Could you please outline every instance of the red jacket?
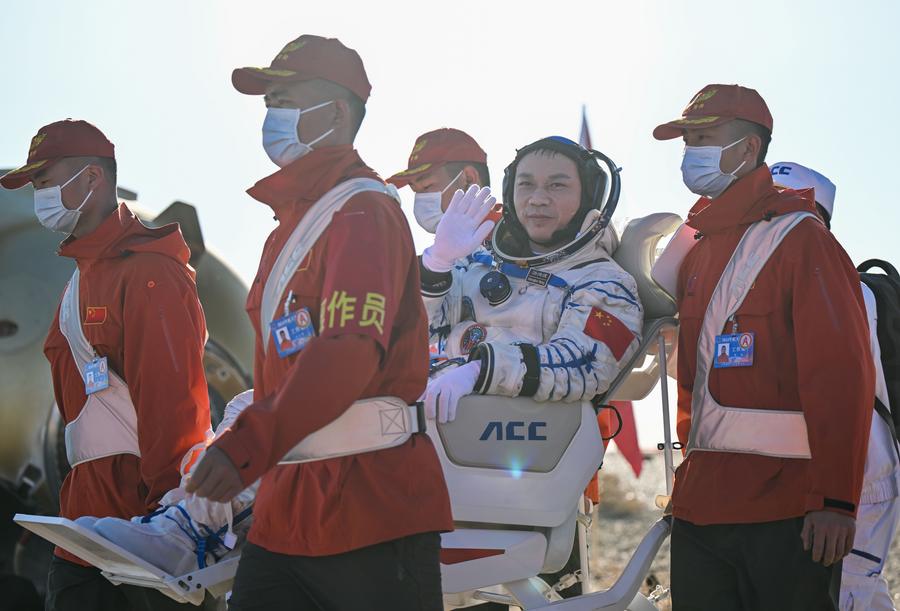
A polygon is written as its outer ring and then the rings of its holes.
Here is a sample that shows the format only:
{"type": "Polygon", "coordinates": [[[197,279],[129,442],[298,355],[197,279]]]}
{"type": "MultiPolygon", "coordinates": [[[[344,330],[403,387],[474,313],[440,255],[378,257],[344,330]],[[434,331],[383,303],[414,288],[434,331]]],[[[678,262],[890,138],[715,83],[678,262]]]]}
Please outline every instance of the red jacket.
{"type": "MultiPolygon", "coordinates": [[[[70,238],[61,244],[59,255],[75,259],[80,271],[80,304],[83,332],[100,357],[107,356],[109,367],[127,383],[137,415],[141,456],[121,455],[98,459],[78,465],[67,475],[60,493],[60,515],[72,519],[85,515],[127,518],[153,511],[162,495],[180,484],[179,464],[188,448],[203,440],[210,425],[208,395],[203,366],[203,352],[206,336],[205,318],[197,296],[193,270],[188,266],[189,251],[176,224],[154,229],[144,227],[123,203],[95,231],[78,239],[70,238]],[[91,317],[87,317],[87,308],[93,308],[91,317]]],[[[83,381],[60,329],[58,308],[43,349],[50,364],[56,402],[66,424],[76,419],[86,401],[83,381]]],[[[59,549],[58,556],[84,563],[59,549]]]]}
{"type": "Polygon", "coordinates": [[[342,181],[357,177],[379,178],[348,145],[318,149],[256,184],[248,193],[272,208],[280,222],[265,244],[258,273],[248,296],[247,310],[256,332],[255,403],[246,409],[229,432],[215,442],[240,470],[245,485],[265,474],[258,492],[249,540],[275,553],[310,556],[336,554],[417,533],[452,529],[449,497],[436,453],[427,435],[415,435],[404,445],[381,451],[304,464],[275,466],[290,448],[343,413],[355,401],[364,397],[397,396],[412,404],[425,389],[428,365],[427,320],[420,294],[418,266],[408,225],[398,203],[382,193],[362,192],[349,200],[314,246],[279,300],[278,315],[290,289],[296,297],[289,309],[308,308],[317,332],[301,352],[281,359],[272,339],[263,353],[259,316],[264,283],[283,245],[304,214],[327,191],[342,181]]]}
{"type": "MultiPolygon", "coordinates": [[[[753,366],[710,370],[709,389],[718,402],[726,406],[804,411],[812,458],[808,460],[772,458],[757,455],[700,451],[691,453],[678,469],[673,496],[674,516],[697,524],[746,523],[770,521],[802,516],[811,511],[826,509],[854,515],[860,494],[872,408],[874,373],[869,349],[866,317],[857,272],[846,254],[823,224],[814,219],[805,219],[790,232],[762,270],[736,315],[740,331],[755,331],[755,353],[753,366]]],[[[717,282],[748,225],[765,217],[800,210],[815,211],[812,191],[776,191],[766,165],[743,177],[716,200],[702,199],[691,209],[687,223],[702,234],[699,243],[688,253],[678,275],[678,301],[680,321],[678,372],[678,438],[686,445],[691,424],[691,396],[696,368],[696,347],[703,316],[717,282]]],[[[721,332],[731,333],[730,322],[721,332]]]]}

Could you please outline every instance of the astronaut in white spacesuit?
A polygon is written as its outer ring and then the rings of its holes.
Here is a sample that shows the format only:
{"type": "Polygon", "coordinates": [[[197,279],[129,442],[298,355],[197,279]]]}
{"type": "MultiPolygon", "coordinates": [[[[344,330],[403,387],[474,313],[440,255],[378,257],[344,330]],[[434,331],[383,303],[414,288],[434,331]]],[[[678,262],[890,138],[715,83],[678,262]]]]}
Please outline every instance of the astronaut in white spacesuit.
{"type": "Polygon", "coordinates": [[[606,389],[639,344],[643,315],[635,280],[611,258],[619,242],[609,221],[619,196],[618,170],[608,158],[562,137],[549,137],[522,148],[505,172],[503,187],[503,217],[496,225],[485,218],[495,201],[488,190],[472,186],[465,193],[457,191],[437,228],[434,242],[421,257],[422,295],[429,315],[431,341],[446,360],[434,367],[424,398],[427,416],[446,422],[454,419],[459,398],[472,393],[532,397],[536,400],[569,402],[589,400],[606,389]],[[481,242],[491,233],[492,253],[484,249],[481,242]]]}
{"type": "MultiPolygon", "coordinates": [[[[260,481],[255,482],[240,493],[230,503],[221,503],[185,494],[184,487],[190,476],[190,469],[197,464],[204,448],[196,448],[188,452],[182,464],[182,481],[179,487],[168,492],[160,501],[160,510],[147,516],[139,516],[129,520],[111,517],[100,518],[88,517],[79,518],[76,522],[82,526],[89,527],[102,536],[174,576],[179,576],[213,563],[239,545],[245,538],[252,520],[252,506],[260,481]]],[[[236,396],[227,404],[222,420],[216,428],[216,438],[230,427],[245,408],[253,402],[252,388],[236,396]]],[[[206,445],[215,438],[211,433],[206,445]]]]}

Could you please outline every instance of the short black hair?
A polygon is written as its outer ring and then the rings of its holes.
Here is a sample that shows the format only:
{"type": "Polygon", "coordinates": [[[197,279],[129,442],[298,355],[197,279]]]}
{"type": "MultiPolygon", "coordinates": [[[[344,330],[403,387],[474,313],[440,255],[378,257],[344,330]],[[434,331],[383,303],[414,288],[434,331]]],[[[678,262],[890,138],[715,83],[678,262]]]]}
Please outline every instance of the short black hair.
{"type": "Polygon", "coordinates": [[[355,94],[348,89],[334,82],[323,79],[313,79],[316,89],[331,99],[341,99],[347,102],[350,112],[352,135],[355,137],[359,130],[366,113],[365,103],[355,94]]]}
{"type": "Polygon", "coordinates": [[[765,160],[772,135],[770,130],[762,125],[757,123],[741,119],[736,119],[733,121],[735,128],[735,135],[743,137],[751,135],[755,135],[760,138],[761,144],[756,163],[757,167],[763,164],[765,160]]]}
{"type": "Polygon", "coordinates": [[[65,159],[74,160],[71,167],[78,169],[76,166],[80,165],[84,167],[88,165],[96,165],[102,168],[112,184],[115,186],[117,179],[117,163],[115,158],[91,156],[74,156],[65,159]]]}
{"type": "Polygon", "coordinates": [[[445,164],[446,171],[450,175],[451,179],[468,166],[474,167],[478,174],[480,187],[490,187],[490,177],[489,170],[486,164],[477,162],[459,161],[461,162],[449,162],[445,164]]]}

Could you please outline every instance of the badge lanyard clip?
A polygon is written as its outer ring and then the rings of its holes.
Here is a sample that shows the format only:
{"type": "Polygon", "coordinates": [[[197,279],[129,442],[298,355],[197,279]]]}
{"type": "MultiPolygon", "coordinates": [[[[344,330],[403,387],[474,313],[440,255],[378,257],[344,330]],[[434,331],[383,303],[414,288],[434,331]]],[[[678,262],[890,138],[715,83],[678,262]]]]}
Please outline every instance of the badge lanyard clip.
{"type": "Polygon", "coordinates": [[[738,332],[738,323],[736,319],[736,314],[732,314],[729,320],[732,324],[732,327],[731,334],[737,334],[738,332]]]}

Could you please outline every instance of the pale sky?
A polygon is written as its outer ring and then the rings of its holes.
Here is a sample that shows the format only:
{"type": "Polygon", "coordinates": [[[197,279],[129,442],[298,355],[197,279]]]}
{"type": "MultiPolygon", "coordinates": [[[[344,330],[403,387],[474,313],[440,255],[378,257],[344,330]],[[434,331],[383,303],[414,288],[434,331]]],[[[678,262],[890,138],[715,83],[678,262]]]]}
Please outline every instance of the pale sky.
{"type": "MultiPolygon", "coordinates": [[[[769,161],[797,160],[820,171],[837,184],[833,229],[856,264],[873,256],[900,263],[896,188],[888,180],[898,175],[900,40],[900,3],[891,0],[850,2],[765,0],[737,3],[720,0],[527,1],[367,2],[156,0],[149,2],[43,0],[5,3],[0,20],[0,50],[5,60],[0,106],[5,122],[0,140],[0,168],[23,164],[30,139],[41,125],[67,117],[89,119],[116,144],[120,184],[139,193],[142,206],[159,212],[176,198],[197,206],[205,238],[248,282],[254,275],[263,241],[274,226],[269,209],[248,197],[243,190],[275,170],[262,149],[260,130],[265,112],[262,98],[237,94],[229,80],[234,67],[267,65],[283,45],[303,33],[337,37],[360,53],[374,89],[356,145],[364,160],[385,177],[403,167],[417,135],[444,126],[467,130],[485,149],[496,189],[516,148],[547,135],[578,136],[581,105],[586,103],[594,144],[623,167],[623,192],[617,213],[618,221],[662,210],[684,215],[695,199],[680,182],[681,141],[657,142],[650,137],[654,125],[677,117],[694,94],[707,83],[738,83],[759,90],[775,118],[769,161]]],[[[646,446],[656,443],[655,408],[642,405],[638,415],[646,446]]],[[[404,189],[404,205],[420,248],[430,243],[412,219],[410,190],[404,189]]]]}

